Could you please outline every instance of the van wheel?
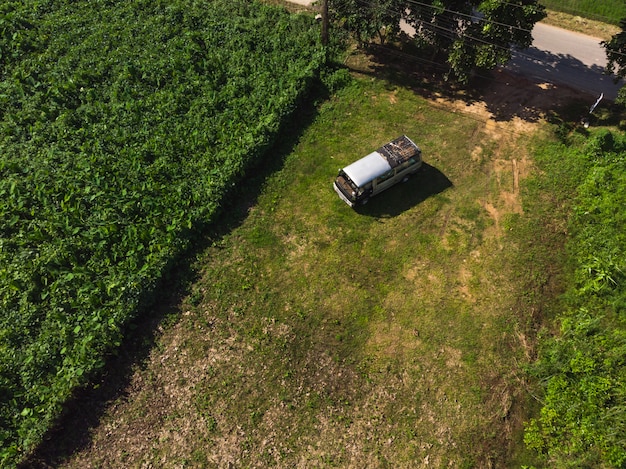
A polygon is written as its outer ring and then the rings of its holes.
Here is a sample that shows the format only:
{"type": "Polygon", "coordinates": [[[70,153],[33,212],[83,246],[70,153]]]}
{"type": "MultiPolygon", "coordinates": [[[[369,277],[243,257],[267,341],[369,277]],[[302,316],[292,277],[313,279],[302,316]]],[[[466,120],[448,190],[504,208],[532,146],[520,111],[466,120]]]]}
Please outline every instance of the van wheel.
{"type": "Polygon", "coordinates": [[[369,197],[364,198],[361,202],[361,205],[366,205],[369,201],[369,197]]]}

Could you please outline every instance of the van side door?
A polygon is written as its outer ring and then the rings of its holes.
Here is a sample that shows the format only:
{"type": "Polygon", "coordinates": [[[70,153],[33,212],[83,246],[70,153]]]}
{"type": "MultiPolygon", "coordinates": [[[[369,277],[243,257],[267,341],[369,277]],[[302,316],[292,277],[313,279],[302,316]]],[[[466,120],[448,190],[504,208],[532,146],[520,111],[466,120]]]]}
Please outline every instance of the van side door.
{"type": "Polygon", "coordinates": [[[376,178],[374,186],[373,194],[376,194],[394,185],[397,181],[396,173],[395,169],[391,169],[391,170],[376,178]]]}

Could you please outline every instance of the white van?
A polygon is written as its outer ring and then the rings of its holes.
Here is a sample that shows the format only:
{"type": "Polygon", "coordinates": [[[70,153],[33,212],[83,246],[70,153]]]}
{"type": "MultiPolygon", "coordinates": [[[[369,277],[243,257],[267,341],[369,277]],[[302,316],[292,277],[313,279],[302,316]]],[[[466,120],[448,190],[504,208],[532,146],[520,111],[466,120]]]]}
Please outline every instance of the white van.
{"type": "Polygon", "coordinates": [[[384,145],[376,151],[341,169],[333,185],[334,189],[342,200],[352,207],[358,204],[365,204],[371,196],[375,195],[399,182],[407,179],[412,174],[418,171],[422,166],[421,150],[411,139],[404,135],[384,145]]]}

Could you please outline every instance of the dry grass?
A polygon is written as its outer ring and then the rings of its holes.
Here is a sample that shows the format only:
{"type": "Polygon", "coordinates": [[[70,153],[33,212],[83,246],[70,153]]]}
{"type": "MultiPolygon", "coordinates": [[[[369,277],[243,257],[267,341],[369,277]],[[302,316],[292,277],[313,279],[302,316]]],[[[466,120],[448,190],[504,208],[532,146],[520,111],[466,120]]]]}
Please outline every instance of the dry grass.
{"type": "Polygon", "coordinates": [[[544,23],[584,34],[604,40],[609,40],[612,36],[621,30],[618,26],[560,12],[548,11],[548,15],[543,21],[544,23]]]}

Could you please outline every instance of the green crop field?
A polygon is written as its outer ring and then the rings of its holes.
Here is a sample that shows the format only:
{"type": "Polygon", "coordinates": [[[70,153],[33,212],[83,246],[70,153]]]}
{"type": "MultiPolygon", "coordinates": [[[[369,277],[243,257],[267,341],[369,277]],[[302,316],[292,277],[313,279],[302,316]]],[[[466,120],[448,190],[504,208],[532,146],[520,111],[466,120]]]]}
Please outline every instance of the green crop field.
{"type": "Polygon", "coordinates": [[[617,25],[621,19],[626,18],[626,3],[621,0],[604,0],[600,1],[594,0],[544,0],[541,2],[547,9],[604,22],[617,25]]]}
{"type": "Polygon", "coordinates": [[[27,0],[0,4],[0,281],[0,460],[8,464],[32,449],[59,414],[65,401],[121,342],[126,324],[150,298],[157,284],[199,232],[218,213],[222,198],[231,191],[249,166],[260,162],[283,122],[291,115],[323,63],[318,31],[310,15],[289,15],[285,10],[245,1],[51,1],[27,0]]]}

